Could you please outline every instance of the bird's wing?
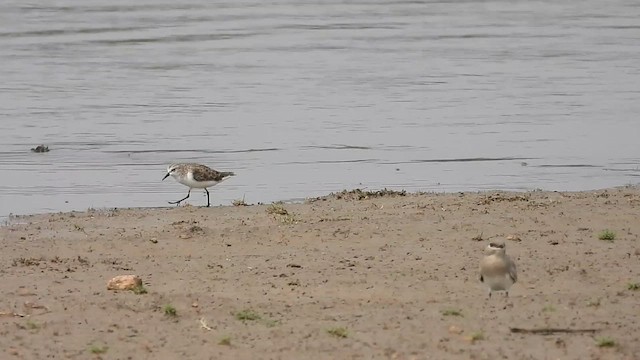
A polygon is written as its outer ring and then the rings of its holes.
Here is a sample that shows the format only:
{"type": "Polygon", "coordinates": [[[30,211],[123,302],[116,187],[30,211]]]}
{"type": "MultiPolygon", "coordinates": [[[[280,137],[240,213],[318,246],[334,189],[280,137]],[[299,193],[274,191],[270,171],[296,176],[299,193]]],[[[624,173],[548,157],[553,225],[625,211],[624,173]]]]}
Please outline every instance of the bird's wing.
{"type": "Polygon", "coordinates": [[[510,258],[509,260],[509,265],[508,272],[509,276],[514,283],[517,282],[518,277],[517,276],[517,268],[515,262],[513,262],[510,258]]]}
{"type": "Polygon", "coordinates": [[[199,166],[194,166],[192,171],[194,180],[202,182],[205,181],[220,181],[225,177],[221,173],[208,167],[201,165],[197,165],[199,166]]]}

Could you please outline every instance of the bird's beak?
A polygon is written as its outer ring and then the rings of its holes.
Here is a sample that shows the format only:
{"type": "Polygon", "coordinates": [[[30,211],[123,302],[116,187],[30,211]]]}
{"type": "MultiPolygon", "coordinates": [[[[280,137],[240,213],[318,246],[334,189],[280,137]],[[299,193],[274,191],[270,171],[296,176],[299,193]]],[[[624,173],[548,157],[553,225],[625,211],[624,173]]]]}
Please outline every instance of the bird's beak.
{"type": "Polygon", "coordinates": [[[170,176],[170,173],[168,173],[163,177],[162,181],[163,180],[170,176]]]}

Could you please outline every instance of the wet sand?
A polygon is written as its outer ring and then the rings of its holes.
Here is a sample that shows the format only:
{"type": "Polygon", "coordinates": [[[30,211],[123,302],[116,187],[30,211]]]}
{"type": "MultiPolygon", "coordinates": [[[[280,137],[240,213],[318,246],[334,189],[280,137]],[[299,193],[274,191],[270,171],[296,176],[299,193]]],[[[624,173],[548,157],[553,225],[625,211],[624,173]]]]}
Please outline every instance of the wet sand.
{"type": "MultiPolygon", "coordinates": [[[[2,358],[119,359],[437,359],[631,359],[640,354],[638,316],[640,287],[640,188],[627,187],[586,192],[498,192],[442,194],[352,193],[310,200],[302,204],[102,210],[14,217],[0,229],[2,272],[0,312],[2,358]],[[506,298],[499,292],[489,299],[478,277],[478,263],[489,241],[504,240],[519,269],[519,279],[506,298]],[[120,274],[137,274],[143,279],[146,293],[106,290],[107,280],[120,274]],[[550,334],[512,332],[512,328],[567,330],[550,334]],[[599,240],[599,234],[607,228],[616,234],[614,241],[599,240]]],[[[194,193],[189,201],[198,206],[205,200],[194,193]]]]}

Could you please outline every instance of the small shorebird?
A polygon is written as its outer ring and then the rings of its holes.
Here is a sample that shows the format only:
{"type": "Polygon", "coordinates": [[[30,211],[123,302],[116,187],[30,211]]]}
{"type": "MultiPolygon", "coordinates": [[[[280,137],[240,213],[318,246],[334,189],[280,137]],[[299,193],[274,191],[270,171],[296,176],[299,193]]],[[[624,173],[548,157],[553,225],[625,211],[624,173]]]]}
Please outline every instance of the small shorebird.
{"type": "Polygon", "coordinates": [[[186,197],[182,199],[168,203],[178,205],[183,201],[189,198],[191,189],[196,188],[204,188],[207,195],[207,207],[210,207],[209,191],[206,189],[215,185],[231,176],[236,175],[232,172],[220,172],[212,169],[204,165],[193,163],[180,163],[178,164],[172,164],[168,166],[167,173],[162,180],[166,179],[167,177],[171,176],[178,182],[189,187],[189,191],[186,197]]]}
{"type": "Polygon", "coordinates": [[[491,242],[485,250],[485,256],[480,263],[480,281],[486,284],[489,288],[489,298],[493,291],[505,291],[507,298],[509,289],[517,280],[517,270],[516,265],[506,253],[506,246],[504,242],[491,242]]]}

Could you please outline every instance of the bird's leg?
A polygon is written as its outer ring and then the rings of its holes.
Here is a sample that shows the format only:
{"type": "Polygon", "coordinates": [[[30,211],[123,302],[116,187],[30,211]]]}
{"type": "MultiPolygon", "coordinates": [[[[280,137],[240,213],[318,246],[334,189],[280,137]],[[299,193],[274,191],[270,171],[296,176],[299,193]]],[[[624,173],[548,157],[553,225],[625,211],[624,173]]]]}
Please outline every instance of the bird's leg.
{"type": "Polygon", "coordinates": [[[174,204],[179,205],[180,203],[181,202],[187,199],[188,197],[189,199],[191,189],[189,189],[187,196],[182,199],[175,201],[171,202],[170,200],[169,204],[174,204]]]}
{"type": "Polygon", "coordinates": [[[205,187],[205,189],[207,196],[207,207],[210,207],[210,197],[209,192],[205,187]]]}
{"type": "Polygon", "coordinates": [[[505,297],[509,298],[507,297],[509,297],[509,292],[507,291],[505,291],[505,297]]]}

